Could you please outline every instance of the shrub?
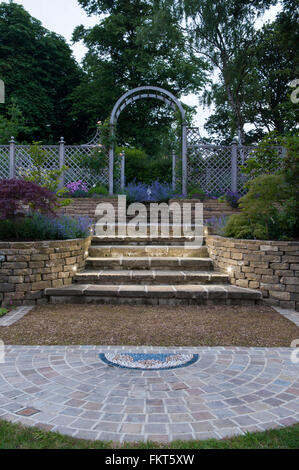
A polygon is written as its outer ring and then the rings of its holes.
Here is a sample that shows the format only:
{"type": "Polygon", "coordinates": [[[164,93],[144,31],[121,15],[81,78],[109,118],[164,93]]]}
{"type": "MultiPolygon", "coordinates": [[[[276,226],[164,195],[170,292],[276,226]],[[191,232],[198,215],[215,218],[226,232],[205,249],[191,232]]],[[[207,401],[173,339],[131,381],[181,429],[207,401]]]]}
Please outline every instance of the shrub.
{"type": "Polygon", "coordinates": [[[67,216],[55,217],[51,217],[41,214],[35,214],[31,217],[27,217],[21,220],[14,222],[11,220],[0,221],[0,240],[7,240],[61,240],[87,237],[90,233],[91,221],[85,217],[74,218],[67,216]]]}
{"type": "MultiPolygon", "coordinates": [[[[88,191],[86,183],[81,180],[78,181],[69,183],[66,186],[66,188],[71,196],[75,197],[77,196],[73,196],[79,193],[81,194],[86,193],[87,195],[88,191]]],[[[81,197],[82,196],[78,196],[76,197],[81,197]]]]}
{"type": "Polygon", "coordinates": [[[189,188],[188,189],[188,198],[192,198],[199,199],[202,201],[203,201],[206,199],[206,195],[205,191],[202,190],[200,186],[193,186],[189,188]]]}
{"type": "Polygon", "coordinates": [[[32,182],[14,179],[2,179],[0,182],[0,219],[10,219],[14,220],[17,216],[24,216],[26,213],[26,206],[29,206],[30,210],[46,214],[54,214],[57,207],[57,200],[55,194],[44,188],[32,182]]]}
{"type": "Polygon", "coordinates": [[[230,217],[225,229],[225,235],[236,238],[255,239],[279,239],[284,240],[292,238],[295,234],[296,220],[296,210],[297,202],[293,195],[293,191],[284,174],[275,174],[273,175],[262,175],[252,180],[248,185],[249,189],[248,193],[239,200],[241,209],[241,213],[230,217]]]}
{"type": "Polygon", "coordinates": [[[108,189],[103,185],[96,185],[92,187],[88,192],[89,195],[94,196],[98,195],[107,196],[108,194],[108,189]]]}
{"type": "Polygon", "coordinates": [[[127,185],[124,189],[123,194],[125,194],[127,199],[128,204],[135,202],[143,202],[147,200],[148,200],[149,196],[148,195],[148,188],[145,184],[132,182],[127,185]]]}
{"type": "Polygon", "coordinates": [[[133,182],[127,185],[124,189],[124,194],[126,195],[128,203],[137,202],[143,202],[147,201],[154,202],[166,202],[173,198],[178,198],[182,197],[182,196],[173,191],[171,184],[165,183],[160,183],[159,181],[155,181],[149,186],[145,184],[133,182]]]}
{"type": "Polygon", "coordinates": [[[232,208],[238,208],[239,204],[240,197],[241,197],[238,192],[232,192],[234,191],[227,190],[225,194],[219,198],[219,202],[226,202],[230,204],[232,208]]]}
{"type": "Polygon", "coordinates": [[[226,216],[221,216],[219,217],[212,217],[208,219],[205,220],[204,223],[206,225],[213,228],[213,232],[218,235],[223,235],[226,225],[228,217],[226,216]]]}
{"type": "Polygon", "coordinates": [[[150,195],[149,200],[155,202],[168,202],[170,198],[171,200],[172,198],[181,197],[175,193],[172,188],[172,185],[167,183],[161,183],[157,181],[154,181],[149,188],[150,192],[150,195]]]}

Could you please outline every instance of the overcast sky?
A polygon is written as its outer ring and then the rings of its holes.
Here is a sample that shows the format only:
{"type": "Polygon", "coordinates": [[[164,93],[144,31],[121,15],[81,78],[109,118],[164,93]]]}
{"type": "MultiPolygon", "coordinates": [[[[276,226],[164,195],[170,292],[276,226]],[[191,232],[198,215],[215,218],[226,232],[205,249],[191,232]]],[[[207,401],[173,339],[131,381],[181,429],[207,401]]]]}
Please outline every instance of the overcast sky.
{"type": "MultiPolygon", "coordinates": [[[[97,23],[98,19],[96,16],[88,17],[84,10],[78,4],[77,0],[14,0],[14,3],[20,4],[34,17],[40,20],[44,27],[65,37],[72,48],[77,61],[81,62],[86,50],[82,43],[77,43],[72,45],[71,40],[72,34],[75,27],[81,24],[87,27],[91,27],[97,23]]],[[[198,115],[197,113],[196,124],[200,127],[200,131],[203,136],[206,134],[203,128],[204,123],[211,111],[198,106],[198,98],[195,94],[190,96],[181,98],[184,103],[197,107],[198,115]]],[[[265,16],[264,21],[274,19],[279,7],[273,7],[269,13],[265,16]]],[[[8,4],[10,0],[3,0],[8,4]]]]}

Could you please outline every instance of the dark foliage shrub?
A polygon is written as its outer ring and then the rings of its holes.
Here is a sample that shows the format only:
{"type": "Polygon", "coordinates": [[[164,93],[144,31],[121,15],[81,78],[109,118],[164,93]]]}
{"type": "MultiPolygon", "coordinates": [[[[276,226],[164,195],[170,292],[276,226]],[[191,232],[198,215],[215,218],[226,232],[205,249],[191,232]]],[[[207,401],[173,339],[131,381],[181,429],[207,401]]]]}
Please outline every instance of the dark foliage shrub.
{"type": "Polygon", "coordinates": [[[249,190],[247,194],[240,199],[241,213],[233,215],[229,218],[225,230],[225,235],[231,237],[240,239],[287,240],[293,238],[296,234],[296,212],[297,202],[294,197],[293,190],[284,174],[275,174],[273,175],[262,175],[254,179],[248,184],[249,190]]]}
{"type": "Polygon", "coordinates": [[[2,179],[0,182],[0,219],[9,219],[13,220],[18,216],[26,215],[26,206],[30,208],[31,211],[50,215],[54,215],[57,204],[57,200],[55,194],[33,182],[14,179],[2,179]]]}

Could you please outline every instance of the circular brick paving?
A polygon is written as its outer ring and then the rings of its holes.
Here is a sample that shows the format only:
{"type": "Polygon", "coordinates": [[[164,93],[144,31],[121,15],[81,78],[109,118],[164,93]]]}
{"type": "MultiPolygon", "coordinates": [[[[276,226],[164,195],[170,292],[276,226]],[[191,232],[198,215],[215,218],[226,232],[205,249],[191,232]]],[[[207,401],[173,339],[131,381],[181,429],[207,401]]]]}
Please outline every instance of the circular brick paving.
{"type": "Polygon", "coordinates": [[[82,438],[119,441],[137,441],[144,440],[167,441],[177,439],[203,439],[214,437],[219,439],[226,436],[290,425],[299,422],[299,364],[291,361],[292,349],[288,348],[162,348],[79,346],[8,346],[4,363],[0,364],[0,418],[11,421],[39,427],[82,438]],[[199,354],[198,361],[187,367],[170,370],[148,371],[123,369],[109,366],[99,359],[99,354],[107,352],[143,352],[199,354]]]}

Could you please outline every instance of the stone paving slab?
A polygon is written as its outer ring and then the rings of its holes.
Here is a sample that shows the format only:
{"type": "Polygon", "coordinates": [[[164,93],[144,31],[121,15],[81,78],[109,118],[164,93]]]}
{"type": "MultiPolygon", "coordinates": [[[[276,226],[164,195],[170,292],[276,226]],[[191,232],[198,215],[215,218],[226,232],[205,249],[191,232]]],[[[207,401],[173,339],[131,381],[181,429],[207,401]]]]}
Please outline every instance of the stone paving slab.
{"type": "Polygon", "coordinates": [[[0,418],[29,426],[35,426],[80,438],[110,440],[119,442],[151,440],[165,442],[177,439],[205,439],[211,436],[220,439],[224,437],[286,426],[299,422],[299,364],[291,361],[292,348],[263,348],[207,347],[187,348],[104,346],[5,346],[5,362],[0,364],[0,418]],[[199,354],[199,361],[185,368],[155,371],[144,371],[111,367],[100,360],[99,355],[108,351],[118,352],[158,352],[199,354]]]}
{"type": "Polygon", "coordinates": [[[35,307],[31,306],[21,306],[11,311],[4,316],[0,318],[0,326],[4,327],[6,326],[10,326],[16,322],[28,313],[35,307]]]}
{"type": "Polygon", "coordinates": [[[289,320],[293,322],[297,326],[299,326],[299,312],[289,309],[283,309],[279,307],[273,306],[272,307],[272,308],[289,320]]]}

